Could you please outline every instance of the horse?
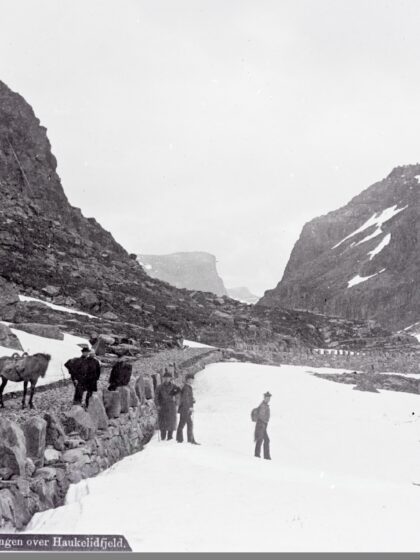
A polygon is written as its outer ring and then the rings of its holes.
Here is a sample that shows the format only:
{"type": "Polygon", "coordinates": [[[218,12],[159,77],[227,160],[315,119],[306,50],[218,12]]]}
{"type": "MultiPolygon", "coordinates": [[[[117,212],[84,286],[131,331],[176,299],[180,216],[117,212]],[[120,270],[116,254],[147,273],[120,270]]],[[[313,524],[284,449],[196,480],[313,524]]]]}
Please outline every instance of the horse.
{"type": "Polygon", "coordinates": [[[39,378],[45,376],[51,356],[44,353],[37,353],[33,355],[29,355],[25,353],[21,356],[15,352],[11,357],[0,357],[0,374],[2,381],[0,388],[0,407],[4,409],[3,396],[3,392],[6,385],[9,380],[15,382],[24,382],[22,405],[24,409],[26,405],[26,398],[28,383],[31,383],[29,403],[30,409],[34,408],[33,403],[33,399],[36,385],[39,378]]]}

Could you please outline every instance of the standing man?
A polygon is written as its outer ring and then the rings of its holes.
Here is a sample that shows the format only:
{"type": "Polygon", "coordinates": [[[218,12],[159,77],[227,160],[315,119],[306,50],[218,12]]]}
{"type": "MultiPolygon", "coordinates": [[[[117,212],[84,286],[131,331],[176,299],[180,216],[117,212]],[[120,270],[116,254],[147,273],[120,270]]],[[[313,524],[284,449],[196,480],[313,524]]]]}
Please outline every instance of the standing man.
{"type": "Polygon", "coordinates": [[[88,406],[90,397],[94,391],[97,391],[97,384],[100,374],[100,366],[99,361],[95,358],[95,354],[88,347],[82,348],[82,353],[81,357],[67,361],[65,366],[70,372],[75,388],[73,404],[82,404],[83,396],[84,392],[87,391],[85,402],[85,406],[88,406]]]}
{"type": "Polygon", "coordinates": [[[256,410],[256,422],[254,438],[256,443],[255,448],[255,457],[260,458],[261,446],[263,446],[264,459],[271,460],[270,451],[270,440],[267,433],[267,428],[270,417],[270,411],[269,402],[272,395],[269,391],[263,394],[263,400],[256,410]]]}
{"type": "Polygon", "coordinates": [[[194,439],[193,430],[193,423],[192,419],[193,407],[195,402],[193,395],[192,383],[194,379],[194,374],[186,374],[185,383],[182,389],[181,394],[179,408],[180,417],[178,425],[176,438],[179,443],[183,442],[183,430],[186,424],[187,426],[187,438],[189,443],[199,445],[194,439]]]}
{"type": "Polygon", "coordinates": [[[173,432],[176,428],[176,404],[175,397],[180,391],[179,387],[172,382],[172,377],[168,370],[165,370],[163,381],[157,388],[155,399],[156,405],[158,409],[158,418],[160,431],[162,440],[171,440],[173,437],[173,432]]]}

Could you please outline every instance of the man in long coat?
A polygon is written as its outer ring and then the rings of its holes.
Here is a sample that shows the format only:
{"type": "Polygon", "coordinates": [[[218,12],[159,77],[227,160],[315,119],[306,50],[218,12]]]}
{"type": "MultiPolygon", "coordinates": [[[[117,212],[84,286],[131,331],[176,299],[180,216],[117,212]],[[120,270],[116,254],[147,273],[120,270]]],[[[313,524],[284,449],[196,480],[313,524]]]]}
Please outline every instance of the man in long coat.
{"type": "Polygon", "coordinates": [[[100,376],[100,363],[94,356],[94,355],[88,348],[84,347],[82,350],[82,356],[68,361],[65,365],[71,374],[72,380],[75,385],[74,404],[81,404],[83,399],[84,392],[86,392],[85,406],[87,407],[89,403],[89,400],[93,392],[97,391],[97,383],[100,376]]]}
{"type": "Polygon", "coordinates": [[[193,395],[192,383],[194,379],[194,374],[186,374],[185,383],[182,389],[181,394],[179,408],[180,417],[177,430],[177,442],[183,442],[183,430],[186,424],[187,426],[187,438],[188,442],[196,445],[200,445],[194,440],[192,414],[195,401],[193,395]]]}
{"type": "Polygon", "coordinates": [[[255,448],[255,457],[260,458],[261,450],[263,444],[264,459],[271,460],[270,451],[270,440],[267,432],[267,428],[270,417],[270,411],[269,402],[272,395],[268,392],[265,392],[263,400],[257,409],[257,417],[254,438],[256,443],[255,448]]]}
{"type": "Polygon", "coordinates": [[[171,374],[166,370],[163,377],[163,381],[158,387],[156,391],[155,402],[158,409],[158,418],[160,431],[162,440],[171,440],[173,437],[173,432],[176,428],[176,396],[180,391],[179,387],[173,383],[171,374]]]}

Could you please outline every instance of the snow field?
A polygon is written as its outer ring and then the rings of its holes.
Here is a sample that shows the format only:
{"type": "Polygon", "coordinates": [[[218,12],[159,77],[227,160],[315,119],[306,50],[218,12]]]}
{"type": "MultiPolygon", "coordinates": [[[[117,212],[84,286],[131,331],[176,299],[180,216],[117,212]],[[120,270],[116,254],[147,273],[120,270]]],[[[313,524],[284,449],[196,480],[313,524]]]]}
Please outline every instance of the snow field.
{"type": "Polygon", "coordinates": [[[386,391],[376,394],[353,391],[352,386],[330,382],[310,375],[317,369],[294,366],[275,367],[238,363],[211,364],[195,378],[195,435],[201,446],[154,440],[143,451],[125,459],[98,476],[72,487],[65,506],[36,515],[26,531],[44,533],[123,533],[135,551],[416,551],[420,549],[418,521],[420,514],[420,488],[412,485],[412,480],[420,480],[419,396],[386,391]],[[261,400],[266,390],[272,392],[269,432],[273,458],[271,462],[253,457],[253,425],[249,413],[261,400]]]}

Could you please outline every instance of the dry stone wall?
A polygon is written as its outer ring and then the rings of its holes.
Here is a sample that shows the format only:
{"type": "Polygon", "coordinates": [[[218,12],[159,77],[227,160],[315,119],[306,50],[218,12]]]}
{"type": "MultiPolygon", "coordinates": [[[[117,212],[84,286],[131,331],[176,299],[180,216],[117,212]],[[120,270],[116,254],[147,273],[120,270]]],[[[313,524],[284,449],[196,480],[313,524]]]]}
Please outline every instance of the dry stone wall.
{"type": "MultiPolygon", "coordinates": [[[[70,484],[96,475],[124,457],[142,450],[153,435],[157,419],[154,397],[155,386],[160,380],[159,368],[152,370],[144,367],[140,359],[135,365],[130,385],[111,392],[103,388],[91,397],[87,410],[77,404],[59,414],[53,411],[30,415],[23,424],[12,420],[5,415],[0,415],[0,532],[24,528],[35,513],[62,505],[70,484]]],[[[187,373],[194,373],[204,368],[206,364],[222,360],[222,353],[217,350],[202,350],[182,361],[168,361],[164,367],[172,368],[179,383],[187,373]]]]}
{"type": "Polygon", "coordinates": [[[226,359],[230,358],[258,363],[266,363],[274,365],[286,364],[316,367],[327,367],[351,370],[362,372],[392,372],[420,374],[420,353],[407,351],[353,351],[334,349],[296,349],[284,352],[277,352],[250,347],[241,351],[231,350],[225,350],[224,354],[226,359]]]}

